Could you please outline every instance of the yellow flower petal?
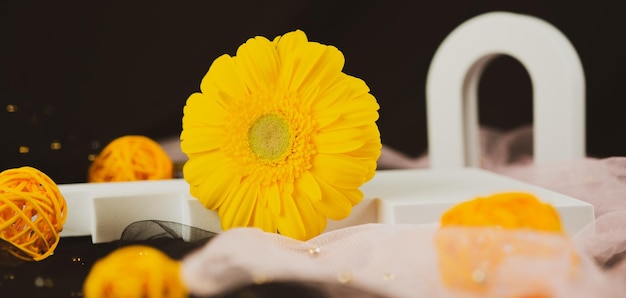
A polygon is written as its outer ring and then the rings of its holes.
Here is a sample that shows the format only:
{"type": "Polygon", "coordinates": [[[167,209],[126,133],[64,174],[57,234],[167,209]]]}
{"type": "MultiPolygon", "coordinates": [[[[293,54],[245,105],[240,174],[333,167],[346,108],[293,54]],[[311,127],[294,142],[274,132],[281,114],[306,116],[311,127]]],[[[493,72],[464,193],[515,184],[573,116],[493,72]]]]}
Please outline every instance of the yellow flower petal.
{"type": "Polygon", "coordinates": [[[313,163],[312,173],[313,173],[322,180],[331,185],[336,185],[342,188],[357,188],[366,182],[365,177],[364,177],[368,170],[367,165],[360,160],[355,158],[345,157],[338,154],[325,154],[319,153],[313,163]]]}
{"type": "Polygon", "coordinates": [[[322,133],[317,134],[314,139],[316,143],[325,143],[340,142],[343,140],[349,140],[347,141],[358,139],[364,134],[361,129],[353,127],[349,128],[329,130],[322,133]]]}
{"type": "Polygon", "coordinates": [[[196,198],[208,209],[214,209],[218,208],[231,190],[234,187],[238,184],[235,171],[230,166],[227,160],[222,157],[218,153],[202,155],[187,161],[183,169],[183,175],[190,185],[190,193],[196,198]],[[207,171],[207,165],[213,168],[207,171]],[[204,183],[207,181],[211,181],[211,183],[204,183]]]}
{"type": "Polygon", "coordinates": [[[277,229],[271,212],[267,207],[260,204],[260,199],[257,199],[256,203],[253,207],[253,213],[247,226],[256,227],[261,229],[266,232],[271,232],[276,233],[277,229]]]}
{"type": "Polygon", "coordinates": [[[319,201],[322,197],[322,193],[319,186],[318,182],[312,174],[308,172],[304,172],[296,181],[296,190],[298,191],[295,196],[301,199],[307,199],[310,201],[319,201]]]}
{"type": "Polygon", "coordinates": [[[298,46],[305,45],[309,42],[304,32],[300,30],[297,30],[292,32],[287,33],[282,36],[278,36],[273,40],[273,44],[276,46],[278,54],[279,54],[281,61],[288,59],[290,55],[298,46]]]}
{"type": "Polygon", "coordinates": [[[345,140],[345,141],[333,143],[325,143],[321,141],[316,141],[317,151],[320,153],[330,154],[339,153],[344,153],[353,151],[362,147],[364,144],[362,140],[345,140]]]}
{"type": "Polygon", "coordinates": [[[264,37],[258,37],[249,39],[246,43],[240,46],[237,51],[236,64],[239,72],[244,82],[251,92],[266,92],[275,86],[278,76],[279,62],[278,55],[273,44],[264,37]]]}
{"type": "Polygon", "coordinates": [[[237,101],[247,98],[247,89],[242,78],[239,74],[233,58],[227,55],[222,55],[215,60],[209,69],[209,70],[201,82],[200,88],[203,94],[213,94],[216,89],[219,96],[214,96],[212,99],[217,101],[222,107],[227,108],[231,103],[231,101],[237,101]]]}
{"type": "Polygon", "coordinates": [[[359,189],[341,189],[338,191],[341,191],[344,195],[346,199],[350,202],[352,206],[354,206],[361,202],[364,196],[362,191],[359,189]]]}
{"type": "Polygon", "coordinates": [[[276,217],[276,221],[278,232],[283,235],[299,240],[307,240],[306,234],[306,230],[299,211],[294,201],[295,199],[290,193],[284,192],[281,194],[282,202],[282,212],[276,217]]]}
{"type": "Polygon", "coordinates": [[[314,87],[321,89],[326,89],[340,76],[344,61],[343,55],[336,48],[316,43],[310,43],[306,46],[296,47],[293,51],[291,56],[281,65],[281,75],[280,80],[287,90],[305,92],[309,92],[314,87]]]}
{"type": "Polygon", "coordinates": [[[205,126],[206,125],[218,126],[223,124],[225,120],[225,111],[222,107],[218,105],[216,101],[211,99],[208,95],[200,93],[194,93],[187,99],[187,103],[183,110],[186,120],[183,124],[187,127],[205,126]],[[188,108],[193,107],[195,108],[188,108]]]}
{"type": "MultiPolygon", "coordinates": [[[[348,114],[338,119],[330,125],[330,129],[338,129],[356,127],[364,125],[369,125],[379,119],[376,111],[380,108],[377,103],[367,99],[367,97],[363,96],[360,98],[342,101],[325,109],[327,110],[331,110],[335,112],[340,111],[353,111],[348,114]]],[[[327,112],[323,111],[319,111],[318,115],[321,117],[332,117],[332,114],[327,116],[327,112]]],[[[322,125],[321,130],[329,129],[328,127],[322,125]]]]}
{"type": "Polygon", "coordinates": [[[334,220],[340,220],[346,218],[351,212],[352,203],[346,198],[346,194],[338,189],[318,178],[318,184],[322,193],[322,199],[311,202],[315,209],[325,216],[334,220]]]}
{"type": "Polygon", "coordinates": [[[270,210],[274,216],[278,215],[282,212],[281,207],[281,197],[278,185],[274,184],[262,189],[262,194],[266,199],[270,210]]]}
{"type": "MultiPolygon", "coordinates": [[[[350,152],[345,154],[350,156],[366,160],[369,164],[374,164],[379,156],[382,148],[382,144],[380,142],[374,141],[370,139],[364,143],[364,145],[356,150],[350,152]],[[376,156],[376,158],[372,159],[373,156],[376,156]]],[[[379,138],[380,136],[379,132],[377,127],[373,127],[369,126],[365,127],[360,127],[364,135],[369,135],[374,136],[371,138],[379,138]]]]}
{"type": "Polygon", "coordinates": [[[322,90],[318,94],[314,107],[314,115],[322,114],[325,112],[337,112],[333,109],[328,109],[339,101],[357,98],[369,92],[369,87],[360,79],[344,74],[337,77],[333,84],[327,88],[322,90]]]}
{"type": "Polygon", "coordinates": [[[249,180],[244,180],[243,182],[234,187],[222,204],[220,206],[218,212],[223,229],[226,230],[232,227],[236,227],[245,226],[249,223],[253,213],[253,208],[256,204],[257,197],[259,193],[259,187],[249,180]]]}
{"type": "Polygon", "coordinates": [[[200,127],[188,128],[181,133],[181,147],[182,151],[188,154],[207,152],[220,148],[223,131],[217,128],[209,126],[198,126],[200,127]]]}
{"type": "Polygon", "coordinates": [[[312,119],[317,123],[317,124],[316,128],[319,130],[324,128],[334,123],[338,120],[340,119],[341,115],[339,112],[334,111],[334,113],[328,113],[323,115],[321,114],[316,115],[316,117],[312,119]]]}
{"type": "Polygon", "coordinates": [[[306,228],[305,230],[306,236],[301,240],[306,240],[314,237],[322,233],[325,229],[327,225],[326,217],[316,210],[310,200],[294,195],[294,201],[301,217],[303,223],[306,228]]]}

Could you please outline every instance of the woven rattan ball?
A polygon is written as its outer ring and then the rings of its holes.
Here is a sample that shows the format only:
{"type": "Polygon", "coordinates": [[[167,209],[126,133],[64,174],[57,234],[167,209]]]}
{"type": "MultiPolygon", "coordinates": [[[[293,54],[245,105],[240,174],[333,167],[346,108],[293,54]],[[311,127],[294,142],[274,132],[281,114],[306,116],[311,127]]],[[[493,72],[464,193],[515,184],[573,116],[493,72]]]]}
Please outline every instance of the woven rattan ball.
{"type": "Polygon", "coordinates": [[[131,297],[169,297],[173,298],[182,297],[188,297],[188,292],[182,279],[181,270],[181,261],[172,259],[165,253],[154,247],[143,245],[129,245],[118,249],[97,261],[92,267],[84,283],[83,291],[85,298],[98,297],[102,298],[131,297]]]}
{"type": "Polygon", "coordinates": [[[128,135],[116,139],[109,143],[95,159],[89,169],[88,176],[88,182],[110,182],[172,179],[173,177],[173,162],[161,146],[156,142],[148,137],[136,135],[128,135]]]}
{"type": "MultiPolygon", "coordinates": [[[[457,204],[445,212],[440,219],[441,226],[435,237],[441,279],[444,285],[459,290],[483,293],[478,296],[492,296],[485,293],[500,287],[511,289],[520,285],[516,279],[506,279],[513,274],[499,276],[510,262],[524,260],[528,262],[539,259],[550,264],[566,264],[570,261],[572,273],[577,263],[577,255],[569,252],[567,235],[563,229],[559,215],[554,207],[541,201],[534,194],[523,192],[500,192],[489,196],[477,198],[457,204]],[[494,282],[494,278],[501,278],[494,282]]],[[[506,295],[512,297],[547,297],[552,295],[544,295],[543,289],[535,284],[536,288],[521,287],[523,291],[538,291],[522,295],[506,295]]],[[[541,283],[533,280],[527,284],[541,283]]]]}
{"type": "Polygon", "coordinates": [[[0,173],[0,237],[5,243],[0,250],[4,257],[8,254],[25,261],[39,261],[51,255],[59,242],[61,232],[67,216],[67,207],[66,202],[55,182],[42,172],[32,167],[23,167],[6,170],[0,173]]]}

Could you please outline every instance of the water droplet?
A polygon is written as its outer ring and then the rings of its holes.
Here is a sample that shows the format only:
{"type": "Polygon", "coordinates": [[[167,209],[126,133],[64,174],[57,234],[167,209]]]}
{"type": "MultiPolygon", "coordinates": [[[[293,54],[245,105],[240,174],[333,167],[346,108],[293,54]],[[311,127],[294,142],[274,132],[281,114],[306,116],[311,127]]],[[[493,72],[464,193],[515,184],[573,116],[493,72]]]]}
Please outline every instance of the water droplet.
{"type": "Polygon", "coordinates": [[[390,281],[395,279],[395,277],[392,273],[386,272],[388,273],[383,274],[382,279],[385,281],[390,281]]]}
{"type": "Polygon", "coordinates": [[[486,272],[482,269],[476,269],[472,274],[472,280],[477,283],[481,283],[485,282],[486,278],[486,272]]]}
{"type": "Polygon", "coordinates": [[[349,272],[343,272],[338,275],[338,281],[343,284],[350,282],[352,279],[352,274],[349,272]]]}
{"type": "Polygon", "coordinates": [[[318,247],[311,247],[313,248],[309,248],[308,252],[310,256],[317,256],[321,251],[322,250],[318,247]]]}

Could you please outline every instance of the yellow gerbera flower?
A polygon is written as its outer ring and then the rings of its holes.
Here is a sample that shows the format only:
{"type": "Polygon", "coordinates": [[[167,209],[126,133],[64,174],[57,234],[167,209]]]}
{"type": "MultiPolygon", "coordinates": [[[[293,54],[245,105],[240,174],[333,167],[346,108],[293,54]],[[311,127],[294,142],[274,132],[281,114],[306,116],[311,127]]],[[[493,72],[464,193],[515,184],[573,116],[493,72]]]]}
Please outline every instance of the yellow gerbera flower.
{"type": "Polygon", "coordinates": [[[184,110],[181,148],[189,158],[183,169],[184,178],[190,184],[191,194],[202,202],[208,209],[217,210],[223,230],[235,227],[255,227],[303,240],[319,235],[325,228],[327,218],[338,220],[349,216],[351,209],[364,197],[359,187],[374,176],[381,147],[380,135],[376,123],[379,105],[364,81],[343,73],[344,57],[336,47],[308,41],[304,32],[299,30],[277,37],[272,41],[262,37],[252,38],[238,48],[236,56],[222,55],[213,62],[200,85],[201,92],[193,93],[188,99],[184,110]]]}

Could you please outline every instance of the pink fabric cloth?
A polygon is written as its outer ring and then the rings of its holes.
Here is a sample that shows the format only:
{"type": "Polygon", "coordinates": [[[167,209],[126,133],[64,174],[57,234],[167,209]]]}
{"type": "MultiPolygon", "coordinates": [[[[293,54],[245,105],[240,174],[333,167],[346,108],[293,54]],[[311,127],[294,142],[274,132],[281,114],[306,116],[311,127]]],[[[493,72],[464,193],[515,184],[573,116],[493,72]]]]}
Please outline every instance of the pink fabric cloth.
{"type": "MultiPolygon", "coordinates": [[[[368,224],[325,233],[307,242],[302,242],[251,228],[233,229],[218,236],[205,247],[186,257],[183,262],[183,277],[193,294],[210,295],[249,284],[272,281],[311,281],[340,284],[345,283],[388,297],[529,297],[533,295],[546,294],[550,297],[622,297],[626,290],[625,278],[626,265],[609,270],[601,269],[589,255],[582,254],[571,239],[526,232],[506,232],[531,244],[542,243],[557,252],[553,255],[512,256],[485,276],[488,289],[482,292],[467,291],[448,287],[442,283],[438,263],[438,253],[434,241],[437,231],[436,225],[398,225],[368,224]],[[571,260],[572,251],[581,257],[576,263],[571,260]]],[[[467,231],[448,231],[452,237],[463,238],[467,231]]]]}
{"type": "MultiPolygon", "coordinates": [[[[394,225],[372,224],[352,227],[325,233],[307,242],[303,242],[251,228],[235,229],[222,233],[204,247],[183,259],[183,277],[194,294],[202,295],[213,294],[244,285],[269,281],[319,281],[329,283],[346,283],[390,297],[519,297],[541,293],[557,297],[623,297],[626,292],[626,263],[620,260],[626,249],[626,157],[599,159],[587,158],[559,163],[536,165],[532,164],[532,128],[526,127],[505,134],[486,129],[482,131],[483,160],[482,165],[486,169],[578,198],[595,205],[596,223],[573,236],[555,238],[551,235],[528,232],[505,232],[496,236],[505,249],[511,242],[522,247],[536,247],[538,253],[544,245],[550,254],[512,255],[487,272],[479,272],[478,282],[489,282],[487,291],[479,293],[451,288],[443,284],[438,259],[440,255],[435,240],[440,230],[437,223],[426,225],[394,225]],[[576,254],[578,261],[571,259],[576,254]]],[[[382,153],[388,168],[427,167],[427,156],[411,159],[388,148],[382,153]]],[[[479,231],[464,230],[443,230],[452,239],[463,239],[468,235],[479,231]]]]}

